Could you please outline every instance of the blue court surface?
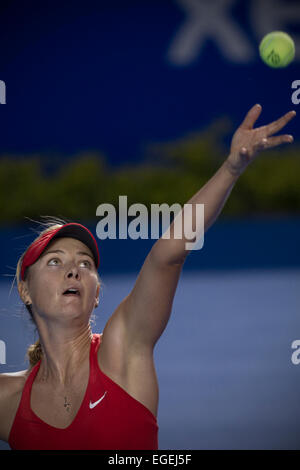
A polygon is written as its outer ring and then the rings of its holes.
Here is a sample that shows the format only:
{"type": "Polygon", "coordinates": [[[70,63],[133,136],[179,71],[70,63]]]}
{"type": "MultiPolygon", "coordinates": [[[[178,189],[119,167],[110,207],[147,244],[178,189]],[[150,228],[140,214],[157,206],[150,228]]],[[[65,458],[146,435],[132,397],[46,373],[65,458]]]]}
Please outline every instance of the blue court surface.
{"type": "MultiPolygon", "coordinates": [[[[212,270],[190,271],[183,269],[174,300],[172,315],[166,330],[155,347],[155,361],[160,388],[159,417],[159,449],[300,449],[300,364],[292,363],[292,342],[300,339],[300,268],[285,269],[212,270]]],[[[10,282],[1,282],[0,287],[1,311],[1,339],[6,344],[6,364],[0,365],[0,372],[21,370],[28,366],[24,358],[27,346],[35,339],[33,328],[30,324],[27,313],[21,305],[15,285],[9,297],[10,282]]],[[[135,284],[136,274],[126,273],[120,275],[112,274],[102,276],[103,287],[100,306],[95,311],[96,317],[92,332],[101,332],[110,315],[135,284]]],[[[9,448],[6,443],[1,443],[1,449],[9,448]]]]}

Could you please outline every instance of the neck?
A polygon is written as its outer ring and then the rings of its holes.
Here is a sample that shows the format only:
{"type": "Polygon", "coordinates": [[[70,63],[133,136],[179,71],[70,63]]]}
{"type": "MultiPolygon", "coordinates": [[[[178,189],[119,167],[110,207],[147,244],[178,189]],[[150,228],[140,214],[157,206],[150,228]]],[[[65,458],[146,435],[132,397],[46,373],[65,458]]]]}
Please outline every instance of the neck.
{"type": "Polygon", "coordinates": [[[88,360],[92,335],[90,324],[81,329],[73,332],[57,331],[53,332],[48,329],[44,331],[39,331],[43,354],[41,364],[38,375],[41,381],[50,381],[55,384],[63,385],[65,386],[72,382],[73,377],[79,372],[79,366],[88,360]]]}

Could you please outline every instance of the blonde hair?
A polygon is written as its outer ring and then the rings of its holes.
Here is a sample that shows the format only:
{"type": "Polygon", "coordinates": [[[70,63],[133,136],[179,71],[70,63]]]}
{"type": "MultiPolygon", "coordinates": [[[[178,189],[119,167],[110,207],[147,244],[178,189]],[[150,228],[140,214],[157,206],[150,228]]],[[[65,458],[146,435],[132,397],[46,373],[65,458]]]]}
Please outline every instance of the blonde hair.
{"type": "MultiPolygon", "coordinates": [[[[48,216],[42,217],[48,220],[45,222],[40,222],[41,227],[47,227],[38,232],[38,236],[34,239],[32,243],[35,242],[42,236],[46,233],[60,227],[65,224],[70,222],[63,221],[64,220],[48,216]]],[[[40,340],[38,339],[35,343],[29,346],[27,350],[27,354],[29,361],[31,367],[35,366],[41,359],[43,354],[42,347],[40,340]]],[[[23,259],[30,245],[29,245],[25,251],[20,257],[17,264],[15,278],[17,281],[18,288],[21,281],[21,268],[23,259]]],[[[30,315],[31,320],[35,323],[31,303],[30,305],[25,303],[25,306],[30,315]]],[[[30,275],[29,266],[25,271],[24,276],[24,281],[30,275]]],[[[97,272],[98,280],[101,287],[102,283],[98,271],[97,272]]]]}

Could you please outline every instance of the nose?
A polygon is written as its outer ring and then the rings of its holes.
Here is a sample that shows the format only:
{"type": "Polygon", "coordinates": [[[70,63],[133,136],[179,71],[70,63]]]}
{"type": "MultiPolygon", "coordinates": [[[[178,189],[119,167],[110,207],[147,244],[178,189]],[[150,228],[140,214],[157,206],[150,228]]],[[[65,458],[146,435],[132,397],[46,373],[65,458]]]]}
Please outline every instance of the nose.
{"type": "Polygon", "coordinates": [[[74,266],[68,268],[66,276],[68,277],[66,278],[71,278],[73,277],[77,279],[79,279],[80,278],[79,271],[76,265],[72,265],[74,266]]]}

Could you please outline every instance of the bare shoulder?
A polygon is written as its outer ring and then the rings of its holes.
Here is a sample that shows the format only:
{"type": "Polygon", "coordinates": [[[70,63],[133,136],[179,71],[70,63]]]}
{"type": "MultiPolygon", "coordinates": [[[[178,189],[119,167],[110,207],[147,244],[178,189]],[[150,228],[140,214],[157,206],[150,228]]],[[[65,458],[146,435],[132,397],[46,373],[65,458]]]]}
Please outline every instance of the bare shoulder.
{"type": "Polygon", "coordinates": [[[0,439],[6,441],[8,440],[9,433],[15,414],[17,410],[25,383],[29,373],[29,369],[13,373],[6,373],[0,374],[0,439]]]}
{"type": "Polygon", "coordinates": [[[23,389],[23,387],[28,376],[29,370],[23,370],[18,372],[10,373],[4,373],[0,374],[0,402],[8,395],[14,394],[23,389]]]}

